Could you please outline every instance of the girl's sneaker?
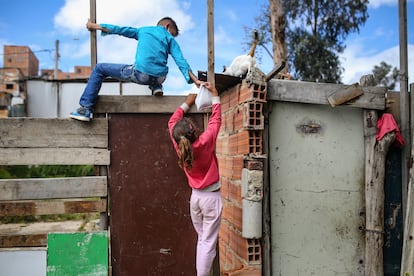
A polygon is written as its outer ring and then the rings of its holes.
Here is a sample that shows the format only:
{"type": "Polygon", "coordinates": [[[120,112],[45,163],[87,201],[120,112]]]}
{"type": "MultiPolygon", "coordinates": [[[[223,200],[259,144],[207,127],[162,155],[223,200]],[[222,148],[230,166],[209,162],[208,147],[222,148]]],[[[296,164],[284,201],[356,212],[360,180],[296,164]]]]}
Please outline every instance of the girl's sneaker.
{"type": "Polygon", "coordinates": [[[92,117],[92,111],[88,108],[80,106],[77,110],[76,110],[70,113],[69,117],[77,120],[84,121],[90,121],[92,117]]]}

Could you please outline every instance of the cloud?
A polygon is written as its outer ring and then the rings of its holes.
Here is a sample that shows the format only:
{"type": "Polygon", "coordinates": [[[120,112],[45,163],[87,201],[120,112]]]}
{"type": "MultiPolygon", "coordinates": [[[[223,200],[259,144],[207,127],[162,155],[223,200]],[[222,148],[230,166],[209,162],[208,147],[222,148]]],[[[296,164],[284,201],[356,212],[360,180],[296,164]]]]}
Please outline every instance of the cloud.
{"type": "MultiPolygon", "coordinates": [[[[376,64],[377,66],[383,61],[395,67],[400,68],[399,47],[398,45],[387,49],[380,52],[370,54],[366,52],[362,45],[354,43],[346,49],[340,57],[342,62],[342,65],[345,69],[342,80],[344,84],[348,84],[358,82],[361,76],[367,74],[372,74],[372,70],[376,64]],[[360,54],[364,54],[363,56],[360,54]]],[[[408,44],[408,62],[409,82],[413,82],[414,78],[414,68],[410,68],[414,63],[414,44],[408,44]]]]}
{"type": "MultiPolygon", "coordinates": [[[[155,0],[151,1],[141,0],[118,0],[115,2],[112,0],[97,0],[96,11],[97,23],[102,22],[125,26],[132,26],[155,25],[159,19],[165,16],[169,16],[175,19],[182,33],[194,27],[191,17],[186,11],[190,6],[187,1],[183,6],[176,0],[155,0]]],[[[76,34],[81,32],[88,33],[85,27],[87,20],[90,16],[90,12],[89,1],[81,0],[67,0],[54,19],[55,28],[67,31],[76,34]]]]}
{"type": "MultiPolygon", "coordinates": [[[[377,8],[381,6],[386,6],[384,5],[391,6],[398,5],[398,1],[396,0],[370,0],[369,2],[369,6],[373,8],[377,8]]],[[[409,0],[406,2],[414,2],[414,0],[409,0]]]]}
{"type": "Polygon", "coordinates": [[[397,5],[398,3],[398,1],[392,0],[370,0],[369,2],[369,6],[373,8],[378,8],[379,6],[388,5],[397,5]]]}

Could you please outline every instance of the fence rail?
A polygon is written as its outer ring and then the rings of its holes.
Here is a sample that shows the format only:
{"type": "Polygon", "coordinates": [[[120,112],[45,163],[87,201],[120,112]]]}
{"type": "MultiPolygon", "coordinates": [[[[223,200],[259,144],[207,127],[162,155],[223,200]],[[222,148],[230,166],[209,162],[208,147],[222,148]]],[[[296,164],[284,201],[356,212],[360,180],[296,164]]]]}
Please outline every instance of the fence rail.
{"type": "MultiPolygon", "coordinates": [[[[104,118],[95,118],[93,122],[85,123],[67,119],[19,118],[5,118],[0,120],[0,166],[19,165],[90,165],[107,166],[110,162],[110,153],[108,149],[108,120],[104,118]]],[[[90,213],[99,213],[103,216],[107,216],[107,176],[49,178],[9,179],[0,179],[0,218],[9,217],[90,213]]],[[[35,247],[47,245],[47,233],[52,232],[78,231],[66,222],[55,221],[47,223],[15,224],[0,224],[0,248],[17,247],[35,247]]],[[[100,225],[102,229],[107,225],[100,225]]]]}

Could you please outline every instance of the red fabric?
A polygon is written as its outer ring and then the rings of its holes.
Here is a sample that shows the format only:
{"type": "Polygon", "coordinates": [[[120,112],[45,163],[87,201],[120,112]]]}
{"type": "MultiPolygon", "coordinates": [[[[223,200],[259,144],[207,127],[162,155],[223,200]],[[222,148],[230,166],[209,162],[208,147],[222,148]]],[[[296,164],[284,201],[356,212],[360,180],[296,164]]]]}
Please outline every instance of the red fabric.
{"type": "Polygon", "coordinates": [[[396,138],[393,144],[393,145],[398,146],[402,146],[406,143],[405,142],[401,134],[397,124],[392,114],[386,113],[385,112],[377,122],[377,131],[376,140],[378,141],[382,139],[384,135],[390,132],[395,131],[396,133],[396,138]]]}

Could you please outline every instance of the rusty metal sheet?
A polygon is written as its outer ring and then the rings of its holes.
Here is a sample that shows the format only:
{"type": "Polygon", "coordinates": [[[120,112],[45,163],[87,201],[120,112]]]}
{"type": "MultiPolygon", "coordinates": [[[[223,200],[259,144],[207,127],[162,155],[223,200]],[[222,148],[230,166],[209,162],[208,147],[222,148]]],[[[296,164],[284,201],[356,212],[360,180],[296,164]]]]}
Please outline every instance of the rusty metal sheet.
{"type": "MultiPolygon", "coordinates": [[[[111,165],[109,170],[110,202],[111,263],[113,275],[195,275],[195,258],[196,236],[189,214],[189,198],[191,193],[184,174],[178,166],[177,157],[169,138],[167,123],[171,114],[111,114],[109,121],[109,140],[111,155],[111,165]]],[[[202,125],[203,119],[202,114],[191,114],[192,118],[202,125]]]]}

